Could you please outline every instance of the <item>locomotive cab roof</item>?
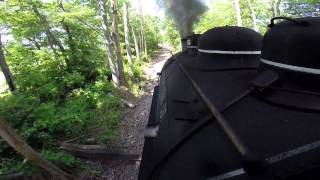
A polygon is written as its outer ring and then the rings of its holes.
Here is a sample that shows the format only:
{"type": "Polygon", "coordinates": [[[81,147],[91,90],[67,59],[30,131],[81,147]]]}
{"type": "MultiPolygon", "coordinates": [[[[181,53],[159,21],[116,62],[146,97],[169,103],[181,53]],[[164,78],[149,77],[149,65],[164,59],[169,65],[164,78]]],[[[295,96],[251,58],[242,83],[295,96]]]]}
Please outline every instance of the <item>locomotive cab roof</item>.
{"type": "Polygon", "coordinates": [[[249,28],[230,26],[224,26],[211,29],[206,32],[199,38],[198,51],[198,55],[197,60],[200,62],[197,62],[199,66],[211,66],[215,67],[224,66],[247,67],[257,67],[259,62],[259,57],[261,53],[261,49],[262,35],[249,28]]]}

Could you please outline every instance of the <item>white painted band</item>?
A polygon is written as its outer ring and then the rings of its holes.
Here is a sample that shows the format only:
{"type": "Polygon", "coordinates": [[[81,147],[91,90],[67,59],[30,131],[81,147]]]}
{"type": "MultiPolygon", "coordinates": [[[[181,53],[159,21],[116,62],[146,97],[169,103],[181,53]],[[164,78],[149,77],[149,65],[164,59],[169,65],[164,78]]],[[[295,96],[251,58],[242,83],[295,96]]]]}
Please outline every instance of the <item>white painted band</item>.
{"type": "Polygon", "coordinates": [[[187,48],[192,49],[197,49],[197,46],[187,46],[187,48]]]}
{"type": "Polygon", "coordinates": [[[281,153],[271,157],[267,158],[266,161],[271,164],[284,160],[297,155],[310,151],[319,147],[320,147],[320,141],[317,141],[315,142],[301,146],[298,147],[294,149],[284,152],[281,153]]]}
{"type": "Polygon", "coordinates": [[[245,174],[245,172],[243,168],[239,168],[241,169],[237,169],[223,174],[207,179],[208,180],[222,180],[227,179],[238,176],[244,174],[245,174]]]}
{"type": "Polygon", "coordinates": [[[241,55],[239,54],[248,55],[260,55],[261,53],[261,51],[231,51],[215,50],[210,50],[198,49],[199,52],[213,54],[233,54],[237,55],[237,54],[241,55]]]}
{"type": "MultiPolygon", "coordinates": [[[[300,146],[296,148],[276,155],[268,158],[266,160],[269,164],[273,164],[278,162],[289,158],[306,152],[313,150],[320,147],[320,140],[312,143],[300,146]]],[[[247,174],[246,173],[243,168],[239,168],[241,169],[238,169],[228,172],[225,173],[208,179],[206,180],[222,180],[231,178],[245,174],[247,174]]]]}
{"type": "Polygon", "coordinates": [[[320,69],[309,68],[297,66],[285,64],[279,63],[264,59],[261,58],[260,61],[263,63],[277,67],[284,69],[300,72],[312,74],[315,74],[319,75],[320,73],[320,69]]]}

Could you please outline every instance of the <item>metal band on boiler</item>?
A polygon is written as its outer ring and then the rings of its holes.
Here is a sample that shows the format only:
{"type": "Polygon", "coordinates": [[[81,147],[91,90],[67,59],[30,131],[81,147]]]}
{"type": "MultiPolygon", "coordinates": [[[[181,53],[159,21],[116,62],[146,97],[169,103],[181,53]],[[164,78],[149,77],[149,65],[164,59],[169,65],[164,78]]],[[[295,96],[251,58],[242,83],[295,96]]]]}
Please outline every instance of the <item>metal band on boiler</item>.
{"type": "Polygon", "coordinates": [[[280,68],[294,71],[306,73],[312,74],[316,74],[319,75],[320,73],[320,69],[309,68],[305,67],[290,65],[276,62],[268,60],[261,58],[260,61],[265,64],[266,64],[280,68]]]}

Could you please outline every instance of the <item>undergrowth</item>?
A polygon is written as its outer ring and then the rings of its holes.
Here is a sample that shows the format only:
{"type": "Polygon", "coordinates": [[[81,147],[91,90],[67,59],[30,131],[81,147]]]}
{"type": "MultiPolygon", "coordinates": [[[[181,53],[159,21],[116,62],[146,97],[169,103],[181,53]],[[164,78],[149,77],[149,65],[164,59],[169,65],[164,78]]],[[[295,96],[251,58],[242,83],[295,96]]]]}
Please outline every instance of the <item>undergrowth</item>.
{"type": "MultiPolygon", "coordinates": [[[[18,78],[16,82],[23,81],[18,84],[23,84],[23,91],[19,90],[12,94],[8,92],[0,94],[0,120],[4,119],[21,135],[23,139],[44,157],[61,168],[68,171],[73,168],[79,168],[90,171],[81,160],[71,155],[61,151],[59,148],[64,141],[75,138],[82,139],[90,137],[94,137],[96,144],[107,144],[117,130],[120,120],[124,113],[125,107],[121,101],[122,98],[127,98],[122,95],[120,89],[115,88],[110,81],[102,77],[108,77],[108,75],[98,77],[95,82],[84,84],[84,77],[77,72],[67,75],[63,81],[52,81],[53,76],[59,76],[55,79],[61,79],[61,74],[46,74],[41,78],[34,79],[34,74],[18,78]],[[72,87],[67,93],[64,92],[67,87],[72,87]],[[62,97],[60,93],[64,93],[62,97]]],[[[38,168],[34,167],[31,163],[25,160],[19,155],[0,138],[0,175],[18,172],[23,172],[25,176],[33,175],[41,172],[38,168]]],[[[129,85],[127,91],[135,97],[139,97],[142,93],[146,80],[143,69],[148,63],[146,59],[135,60],[133,66],[125,65],[129,85]]],[[[110,72],[102,72],[104,75],[110,72]]]]}

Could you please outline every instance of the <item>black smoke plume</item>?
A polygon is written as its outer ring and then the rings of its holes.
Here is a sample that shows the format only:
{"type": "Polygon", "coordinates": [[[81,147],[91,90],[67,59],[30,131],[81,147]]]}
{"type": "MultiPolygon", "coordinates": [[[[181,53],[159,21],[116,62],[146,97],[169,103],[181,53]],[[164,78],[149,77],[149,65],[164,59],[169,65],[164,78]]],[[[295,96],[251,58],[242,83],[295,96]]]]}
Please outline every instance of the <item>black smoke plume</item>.
{"type": "Polygon", "coordinates": [[[167,13],[171,16],[172,16],[179,31],[181,37],[183,38],[187,36],[192,34],[193,29],[193,25],[199,21],[200,17],[207,9],[207,8],[204,3],[200,0],[159,0],[160,4],[160,6],[165,8],[167,13]]]}

